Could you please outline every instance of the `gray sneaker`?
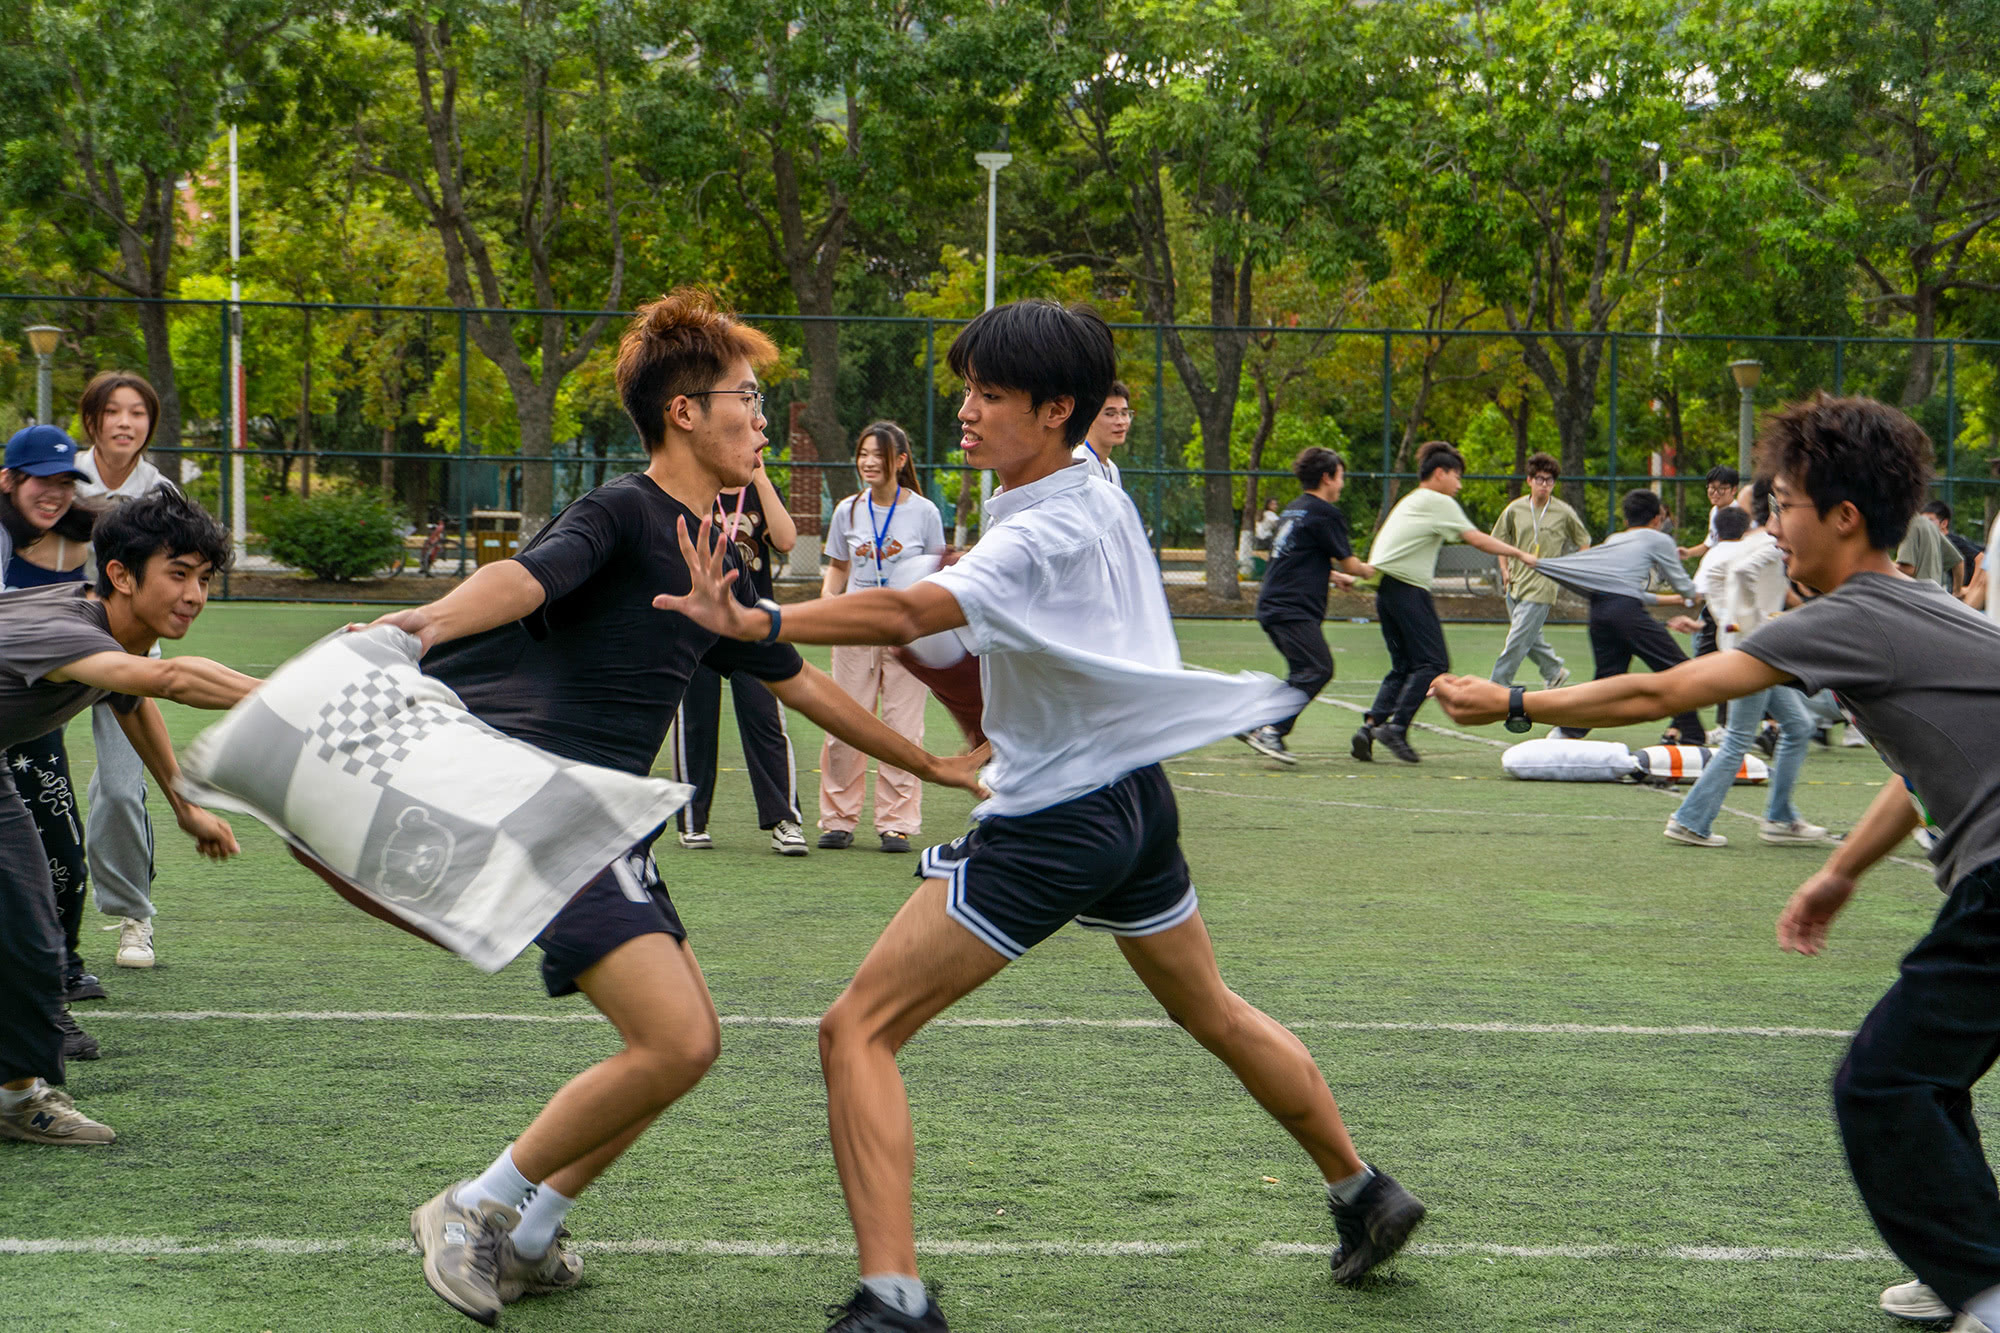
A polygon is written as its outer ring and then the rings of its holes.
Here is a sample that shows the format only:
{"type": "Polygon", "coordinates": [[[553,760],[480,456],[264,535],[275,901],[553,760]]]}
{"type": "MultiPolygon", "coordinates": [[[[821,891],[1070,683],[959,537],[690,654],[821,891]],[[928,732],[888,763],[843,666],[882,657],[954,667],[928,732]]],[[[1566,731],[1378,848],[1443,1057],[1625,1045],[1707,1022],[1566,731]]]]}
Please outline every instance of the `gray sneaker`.
{"type": "Polygon", "coordinates": [[[801,857],[810,854],[800,823],[788,820],[782,820],[771,829],[771,847],[776,854],[789,857],[801,857]]]}
{"type": "Polygon", "coordinates": [[[1911,1323],[1940,1324],[1953,1317],[1953,1309],[1940,1299],[1933,1290],[1920,1280],[1913,1280],[1885,1289],[1881,1295],[1880,1307],[1886,1314],[1911,1323]]]}
{"type": "Polygon", "coordinates": [[[1238,734],[1237,738],[1261,755],[1289,766],[1295,766],[1298,758],[1288,750],[1282,738],[1273,726],[1266,725],[1247,732],[1238,734]]]}
{"type": "Polygon", "coordinates": [[[410,1230],[421,1254],[425,1281],[449,1305],[489,1328],[497,1323],[503,1302],[499,1293],[499,1266],[503,1243],[520,1218],[516,1210],[489,1200],[475,1210],[463,1207],[455,1199],[456,1192],[469,1182],[457,1182],[411,1214],[410,1230]]]}
{"type": "Polygon", "coordinates": [[[546,1254],[537,1259],[527,1259],[515,1249],[511,1235],[504,1238],[500,1251],[498,1291],[501,1302],[511,1304],[525,1296],[545,1294],[574,1287],[580,1282],[583,1265],[582,1259],[561,1244],[571,1234],[566,1227],[560,1227],[546,1254]]]}
{"type": "Polygon", "coordinates": [[[10,1110],[0,1109],[0,1137],[33,1143],[68,1146],[109,1144],[115,1141],[115,1133],[111,1128],[88,1118],[76,1110],[70,1097],[63,1089],[43,1083],[25,1102],[10,1110]]]}

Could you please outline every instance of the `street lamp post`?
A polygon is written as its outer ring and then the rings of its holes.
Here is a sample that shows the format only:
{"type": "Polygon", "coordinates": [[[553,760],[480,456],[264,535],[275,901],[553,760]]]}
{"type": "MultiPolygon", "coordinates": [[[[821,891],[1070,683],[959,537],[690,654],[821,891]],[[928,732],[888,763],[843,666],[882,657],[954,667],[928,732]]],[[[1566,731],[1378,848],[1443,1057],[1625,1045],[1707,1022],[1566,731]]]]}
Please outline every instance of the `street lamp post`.
{"type": "Polygon", "coordinates": [[[63,330],[57,326],[35,325],[24,330],[38,362],[37,391],[37,424],[51,424],[53,410],[52,381],[52,362],[63,330]]]}
{"type": "MultiPolygon", "coordinates": [[[[1008,129],[1003,125],[995,151],[975,153],[975,162],[987,171],[989,178],[987,217],[987,237],[984,294],[984,309],[991,310],[995,304],[997,241],[997,179],[999,172],[1011,163],[1013,155],[1008,150],[1008,129]]],[[[979,478],[980,511],[982,531],[985,510],[992,494],[992,476],[990,471],[982,469],[979,478]]],[[[957,544],[962,548],[967,540],[962,489],[955,534],[957,544]]]]}
{"type": "Polygon", "coordinates": [[[231,427],[228,513],[235,560],[240,567],[247,550],[246,484],[243,451],[246,445],[247,382],[242,359],[242,313],[240,275],[241,244],[237,126],[232,120],[228,135],[230,222],[230,351],[232,407],[230,414],[231,427]]]}
{"type": "Polygon", "coordinates": [[[1750,477],[1752,470],[1752,449],[1754,429],[1754,392],[1761,380],[1761,362],[1754,360],[1738,360],[1728,365],[1740,392],[1739,419],[1739,451],[1738,472],[1741,477],[1750,477]]]}

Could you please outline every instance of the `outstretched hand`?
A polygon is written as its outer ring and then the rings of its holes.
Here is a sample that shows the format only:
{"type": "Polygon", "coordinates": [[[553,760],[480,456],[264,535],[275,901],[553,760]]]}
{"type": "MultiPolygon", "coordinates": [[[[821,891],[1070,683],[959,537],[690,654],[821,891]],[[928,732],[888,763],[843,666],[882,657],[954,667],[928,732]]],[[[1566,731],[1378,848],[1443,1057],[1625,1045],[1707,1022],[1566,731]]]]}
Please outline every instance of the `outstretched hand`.
{"type": "Polygon", "coordinates": [[[1823,868],[1804,882],[1787,903],[1776,923],[1777,940],[1782,949],[1806,955],[1817,955],[1824,948],[1830,924],[1856,891],[1857,883],[1854,878],[1823,868]]]}
{"type": "Polygon", "coordinates": [[[991,793],[980,781],[979,772],[991,758],[991,743],[983,743],[971,751],[955,756],[938,758],[930,780],[936,785],[952,787],[968,791],[982,800],[990,798],[991,793]]]}
{"type": "Polygon", "coordinates": [[[680,613],[700,626],[724,637],[745,640],[761,639],[767,627],[765,614],[743,607],[732,592],[738,571],[728,568],[724,560],[725,546],[710,519],[701,519],[695,538],[690,538],[685,517],[676,520],[677,536],[692,585],[687,595],[658,594],[651,603],[656,609],[680,613]]]}
{"type": "Polygon", "coordinates": [[[1430,696],[1436,698],[1447,714],[1462,725],[1485,725],[1505,720],[1509,712],[1508,688],[1479,677],[1442,675],[1436,678],[1431,685],[1430,696]]]}

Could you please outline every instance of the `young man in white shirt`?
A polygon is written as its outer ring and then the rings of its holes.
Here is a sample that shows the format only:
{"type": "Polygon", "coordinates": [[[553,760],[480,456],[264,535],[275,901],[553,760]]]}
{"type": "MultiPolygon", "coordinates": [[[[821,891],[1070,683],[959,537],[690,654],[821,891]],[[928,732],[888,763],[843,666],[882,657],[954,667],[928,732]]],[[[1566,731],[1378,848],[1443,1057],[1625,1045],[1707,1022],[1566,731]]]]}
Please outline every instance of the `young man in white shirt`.
{"type": "Polygon", "coordinates": [[[1122,488],[1121,473],[1112,457],[1113,451],[1126,443],[1133,417],[1129,389],[1122,380],[1114,380],[1102,407],[1092,422],[1084,441],[1074,448],[1071,455],[1076,461],[1088,464],[1096,473],[1114,486],[1122,488]]]}
{"type": "Polygon", "coordinates": [[[1178,813],[1159,760],[1295,711],[1300,695],[1266,676],[1219,677],[1182,670],[1161,584],[1134,507],[1099,478],[1071,464],[1070,449],[1112,382],[1115,360],[1109,329],[1093,312],[1032,300],[996,308],[971,322],[952,345],[948,361],[969,386],[959,416],[968,463],[993,469],[1002,481],[982,540],[956,564],[906,589],[877,589],[785,608],[745,608],[730,595],[731,576],[706,550],[706,533],[681,538],[694,575],[690,595],[654,601],[728,637],[813,643],[906,643],[924,635],[960,629],[981,657],[992,761],[981,775],[991,793],[971,834],[924,854],[921,887],[901,909],[820,1025],[832,1144],[858,1243],[862,1283],[828,1333],[938,1333],[947,1323],[918,1278],[912,1209],[913,1130],[895,1053],[930,1020],[1070,920],[1114,933],[1129,964],[1172,1017],[1221,1059],[1309,1153],[1326,1179],[1340,1241],[1333,1276],[1350,1283],[1400,1248],[1425,1211],[1416,1197],[1357,1157],[1325,1080],[1299,1039],[1224,985],[1178,842],[1178,813]]]}

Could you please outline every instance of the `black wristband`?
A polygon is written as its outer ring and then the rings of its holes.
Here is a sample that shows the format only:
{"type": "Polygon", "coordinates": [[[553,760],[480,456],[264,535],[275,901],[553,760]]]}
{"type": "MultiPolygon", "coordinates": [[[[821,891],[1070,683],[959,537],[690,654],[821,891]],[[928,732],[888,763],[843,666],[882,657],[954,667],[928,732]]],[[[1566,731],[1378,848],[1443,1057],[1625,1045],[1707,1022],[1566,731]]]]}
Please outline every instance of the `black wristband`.
{"type": "Polygon", "coordinates": [[[781,629],[782,615],[780,606],[773,599],[758,599],[755,605],[756,609],[764,611],[770,619],[770,625],[767,632],[759,642],[763,644],[770,644],[777,641],[781,629]]]}
{"type": "Polygon", "coordinates": [[[1504,725],[1508,731],[1518,734],[1528,731],[1533,725],[1525,710],[1525,686],[1515,685],[1509,688],[1509,713],[1504,725]]]}

